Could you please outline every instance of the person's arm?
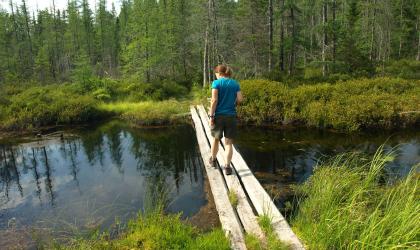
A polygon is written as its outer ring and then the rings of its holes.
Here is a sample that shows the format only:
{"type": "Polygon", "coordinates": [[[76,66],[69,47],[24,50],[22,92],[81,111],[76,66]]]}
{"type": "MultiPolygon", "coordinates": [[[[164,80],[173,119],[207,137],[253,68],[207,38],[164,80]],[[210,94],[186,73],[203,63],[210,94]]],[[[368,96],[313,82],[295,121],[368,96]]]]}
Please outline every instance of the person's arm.
{"type": "Polygon", "coordinates": [[[239,90],[237,93],[236,101],[236,105],[238,105],[242,103],[244,98],[243,97],[242,92],[239,90]]]}
{"type": "Polygon", "coordinates": [[[212,90],[212,94],[210,110],[209,114],[210,116],[211,124],[215,123],[214,122],[214,117],[217,105],[218,99],[218,89],[213,88],[212,90]]]}

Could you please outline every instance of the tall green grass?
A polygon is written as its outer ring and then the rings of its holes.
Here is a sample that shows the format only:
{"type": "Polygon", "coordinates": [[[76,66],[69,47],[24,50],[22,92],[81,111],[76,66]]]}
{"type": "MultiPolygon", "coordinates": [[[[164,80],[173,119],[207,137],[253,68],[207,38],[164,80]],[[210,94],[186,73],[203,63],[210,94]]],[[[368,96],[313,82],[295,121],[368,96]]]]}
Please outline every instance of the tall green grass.
{"type": "Polygon", "coordinates": [[[56,245],[55,249],[78,249],[82,250],[89,249],[113,249],[117,250],[132,249],[179,249],[194,250],[198,249],[209,250],[226,250],[230,249],[229,240],[226,238],[222,229],[215,229],[206,233],[202,233],[196,228],[183,222],[179,215],[165,215],[157,210],[144,214],[139,214],[137,218],[130,221],[124,233],[115,239],[110,239],[108,234],[94,235],[92,239],[78,238],[72,239],[65,245],[56,245]]]}
{"type": "Polygon", "coordinates": [[[271,218],[267,215],[263,215],[258,217],[258,223],[264,233],[266,238],[264,240],[260,240],[259,238],[252,234],[245,234],[245,240],[247,249],[252,250],[287,250],[291,249],[289,245],[279,240],[274,231],[271,218]]]}
{"type": "Polygon", "coordinates": [[[420,164],[415,165],[408,176],[392,184],[385,184],[384,166],[393,159],[393,153],[385,153],[381,146],[370,160],[364,160],[360,155],[340,156],[316,168],[313,176],[305,183],[297,189],[301,199],[296,217],[292,221],[293,229],[309,247],[309,249],[418,249],[420,245],[420,203],[419,177],[418,172],[420,164]]]}

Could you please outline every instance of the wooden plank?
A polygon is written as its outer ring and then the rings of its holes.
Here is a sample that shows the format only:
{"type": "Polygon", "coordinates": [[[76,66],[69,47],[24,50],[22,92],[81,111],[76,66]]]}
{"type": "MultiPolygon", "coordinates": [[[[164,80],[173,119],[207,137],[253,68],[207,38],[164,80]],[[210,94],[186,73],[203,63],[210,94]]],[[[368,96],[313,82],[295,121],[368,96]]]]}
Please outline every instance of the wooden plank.
{"type": "Polygon", "coordinates": [[[209,165],[208,160],[211,156],[210,152],[210,148],[207,140],[199,117],[194,107],[191,107],[190,109],[195,128],[200,151],[202,156],[205,167],[214,199],[216,207],[222,227],[230,240],[232,249],[239,250],[246,249],[245,241],[244,238],[240,223],[229,201],[227,190],[222,177],[218,169],[214,169],[209,165]]]}
{"type": "MultiPolygon", "coordinates": [[[[240,179],[244,185],[245,190],[255,209],[260,216],[265,215],[270,216],[273,228],[277,235],[280,240],[290,245],[290,248],[300,250],[305,248],[298,238],[294,233],[285,219],[279,211],[275,205],[271,198],[253,174],[244,160],[234,146],[233,148],[232,165],[233,165],[240,179]]],[[[221,142],[224,143],[224,138],[221,142]]]]}
{"type": "MultiPolygon", "coordinates": [[[[233,171],[232,175],[227,175],[223,172],[228,188],[234,192],[237,196],[238,200],[238,204],[236,208],[239,217],[246,232],[254,235],[265,242],[265,236],[263,232],[258,224],[257,218],[254,213],[251,206],[241,185],[238,177],[236,171],[233,171]]],[[[210,144],[213,139],[210,129],[209,124],[209,119],[203,106],[199,105],[197,107],[206,132],[207,138],[209,138],[210,144]]],[[[225,164],[225,159],[224,155],[225,151],[221,145],[219,145],[219,150],[217,155],[217,159],[220,165],[225,164]]]]}
{"type": "Polygon", "coordinates": [[[236,149],[237,148],[233,147],[233,153],[232,162],[242,181],[244,185],[249,197],[253,204],[256,210],[260,216],[267,215],[271,218],[271,222],[274,230],[281,241],[288,243],[292,249],[304,249],[303,245],[298,238],[294,233],[290,227],[288,223],[279,211],[275,205],[271,198],[253,174],[244,160],[236,149]]]}

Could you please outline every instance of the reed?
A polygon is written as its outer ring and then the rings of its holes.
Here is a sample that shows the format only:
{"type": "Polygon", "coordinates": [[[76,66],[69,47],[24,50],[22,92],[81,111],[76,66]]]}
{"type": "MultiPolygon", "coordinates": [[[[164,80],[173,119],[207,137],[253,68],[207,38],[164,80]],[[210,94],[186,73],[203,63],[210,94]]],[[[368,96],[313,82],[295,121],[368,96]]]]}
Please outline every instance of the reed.
{"type": "Polygon", "coordinates": [[[309,249],[418,249],[420,242],[419,234],[420,230],[420,203],[418,199],[420,192],[418,187],[419,181],[418,171],[420,164],[414,166],[408,176],[393,183],[387,183],[387,178],[384,169],[388,162],[392,161],[394,157],[394,151],[385,153],[382,145],[373,157],[366,159],[357,154],[339,156],[318,166],[307,182],[296,188],[299,195],[299,208],[296,215],[292,221],[293,229],[309,247],[309,249]]]}

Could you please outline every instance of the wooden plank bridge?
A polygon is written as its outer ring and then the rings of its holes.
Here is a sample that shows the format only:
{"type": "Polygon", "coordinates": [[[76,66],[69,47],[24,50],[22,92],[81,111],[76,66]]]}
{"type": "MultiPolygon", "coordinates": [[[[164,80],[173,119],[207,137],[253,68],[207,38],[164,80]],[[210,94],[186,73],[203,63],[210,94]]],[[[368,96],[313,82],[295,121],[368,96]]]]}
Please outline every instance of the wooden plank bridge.
{"type": "MultiPolygon", "coordinates": [[[[234,170],[232,175],[227,176],[220,168],[214,168],[209,165],[208,161],[211,155],[210,144],[212,140],[207,113],[203,106],[200,105],[195,107],[191,106],[190,111],[195,128],[199,147],[203,160],[222,227],[230,241],[232,249],[246,249],[244,233],[251,234],[257,237],[263,242],[267,240],[257,221],[257,217],[266,215],[270,218],[273,229],[279,239],[290,246],[290,249],[304,249],[304,246],[293,232],[285,219],[275,205],[270,197],[255,177],[242,157],[233,146],[232,166],[234,170]],[[233,192],[238,199],[237,207],[233,207],[229,200],[229,192],[233,192]]],[[[217,157],[218,163],[224,164],[224,140],[222,140],[217,157]]]]}

